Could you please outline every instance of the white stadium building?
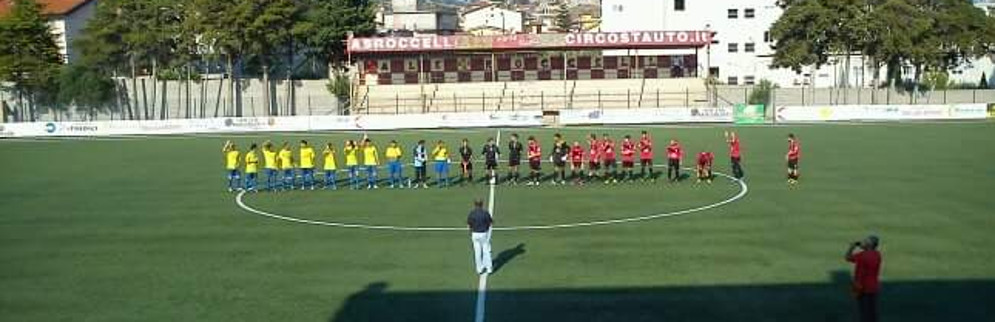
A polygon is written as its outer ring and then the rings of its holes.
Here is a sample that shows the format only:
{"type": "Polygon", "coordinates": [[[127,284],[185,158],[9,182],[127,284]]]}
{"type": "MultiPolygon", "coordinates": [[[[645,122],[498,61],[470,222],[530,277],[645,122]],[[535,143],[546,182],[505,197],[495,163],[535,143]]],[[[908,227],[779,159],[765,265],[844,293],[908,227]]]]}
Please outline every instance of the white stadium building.
{"type": "MultiPolygon", "coordinates": [[[[786,69],[770,69],[773,42],[768,31],[784,11],[771,0],[602,0],[602,20],[601,31],[609,32],[647,30],[710,30],[716,33],[707,55],[702,57],[698,69],[703,73],[707,67],[719,82],[731,85],[752,85],[765,78],[783,87],[840,87],[849,81],[851,87],[872,87],[874,78],[870,69],[863,67],[861,56],[851,56],[850,71],[847,76],[844,59],[832,62],[816,71],[808,70],[799,73],[786,69]]],[[[955,82],[977,83],[984,72],[990,78],[995,77],[995,68],[990,57],[975,60],[971,66],[964,66],[950,72],[950,79],[955,82]]],[[[993,4],[982,2],[975,5],[984,9],[993,4]]],[[[606,55],[624,55],[624,52],[606,52],[606,55]]],[[[638,51],[630,54],[638,54],[646,51],[638,51]]]]}

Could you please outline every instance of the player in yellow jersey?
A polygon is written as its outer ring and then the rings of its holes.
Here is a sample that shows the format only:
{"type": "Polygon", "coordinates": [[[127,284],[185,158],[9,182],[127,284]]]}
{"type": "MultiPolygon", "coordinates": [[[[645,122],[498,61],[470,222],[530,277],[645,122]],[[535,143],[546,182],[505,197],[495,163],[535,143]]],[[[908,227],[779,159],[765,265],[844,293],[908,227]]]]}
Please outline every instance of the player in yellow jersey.
{"type": "Polygon", "coordinates": [[[222,150],[224,163],[227,174],[229,193],[239,189],[239,181],[240,177],[238,167],[239,169],[239,152],[235,144],[230,141],[226,141],[222,150]]]}
{"type": "Polygon", "coordinates": [[[246,176],[245,183],[245,190],[251,192],[255,192],[256,190],[257,178],[259,170],[259,158],[256,152],[257,146],[254,142],[246,152],[244,157],[245,165],[245,172],[246,176]]]}
{"type": "Polygon", "coordinates": [[[284,142],[278,154],[278,161],[280,169],[283,171],[283,176],[282,189],[293,190],[295,185],[293,154],[288,142],[284,142]]]}
{"type": "Polygon", "coordinates": [[[300,141],[299,158],[299,166],[301,170],[302,182],[301,191],[309,187],[311,191],[315,189],[315,177],[314,172],[316,155],[314,150],[305,139],[300,141]]]}
{"type": "Polygon", "coordinates": [[[323,152],[323,168],[325,172],[324,189],[330,188],[333,190],[337,189],[337,181],[336,177],[337,167],[337,163],[335,157],[335,150],[332,143],[327,143],[323,152]]]}
{"type": "Polygon", "coordinates": [[[397,142],[392,140],[389,144],[385,151],[385,156],[388,164],[390,188],[403,187],[402,178],[402,163],[401,159],[403,153],[397,142]]]}
{"type": "Polygon", "coordinates": [[[435,168],[437,175],[437,187],[447,187],[450,185],[449,170],[450,155],[448,149],[443,141],[439,140],[432,152],[432,157],[435,164],[435,168]]]}
{"type": "Polygon", "coordinates": [[[362,150],[363,154],[363,164],[366,171],[367,185],[367,189],[376,189],[378,188],[377,184],[378,166],[380,162],[379,157],[379,151],[370,138],[364,138],[362,150]]]}
{"type": "Polygon", "coordinates": [[[267,141],[263,143],[262,151],[264,162],[264,167],[266,175],[266,183],[265,190],[273,190],[279,182],[278,175],[277,152],[274,150],[271,142],[267,140],[267,141]]]}
{"type": "Polygon", "coordinates": [[[359,162],[358,161],[358,148],[355,141],[351,140],[347,140],[344,145],[343,152],[345,155],[345,162],[348,172],[349,180],[351,189],[358,189],[359,184],[358,171],[359,162]]]}

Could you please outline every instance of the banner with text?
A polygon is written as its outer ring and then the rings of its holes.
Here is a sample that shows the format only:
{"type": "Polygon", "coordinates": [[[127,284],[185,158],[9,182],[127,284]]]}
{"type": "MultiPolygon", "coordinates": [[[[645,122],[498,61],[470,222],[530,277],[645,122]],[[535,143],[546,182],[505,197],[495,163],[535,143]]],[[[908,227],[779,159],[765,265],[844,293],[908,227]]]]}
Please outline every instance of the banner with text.
{"type": "Polygon", "coordinates": [[[434,113],[430,114],[396,115],[311,116],[221,118],[128,121],[56,122],[10,123],[0,123],[0,138],[7,137],[84,137],[138,135],[158,135],[208,133],[283,132],[333,130],[352,131],[375,130],[496,127],[538,127],[542,125],[542,111],[515,112],[434,113]]]}
{"type": "Polygon", "coordinates": [[[729,107],[712,108],[708,107],[699,108],[674,107],[670,108],[613,109],[594,109],[560,110],[559,123],[563,125],[608,124],[642,124],[665,123],[728,123],[733,122],[733,109],[729,107]]]}
{"type": "Polygon", "coordinates": [[[782,106],[776,108],[776,118],[778,122],[807,122],[830,121],[873,121],[904,120],[947,120],[970,119],[983,119],[987,117],[986,104],[946,104],[944,105],[850,105],[828,106],[782,106]]]}
{"type": "Polygon", "coordinates": [[[765,120],[765,105],[754,105],[736,104],[734,107],[734,122],[737,124],[763,124],[765,120]]]}
{"type": "Polygon", "coordinates": [[[348,51],[352,53],[403,52],[422,52],[468,50],[510,50],[567,49],[615,49],[638,48],[690,48],[703,47],[711,42],[712,32],[699,30],[697,31],[644,31],[565,33],[520,34],[512,35],[465,35],[414,37],[384,37],[352,38],[347,40],[348,51]]]}

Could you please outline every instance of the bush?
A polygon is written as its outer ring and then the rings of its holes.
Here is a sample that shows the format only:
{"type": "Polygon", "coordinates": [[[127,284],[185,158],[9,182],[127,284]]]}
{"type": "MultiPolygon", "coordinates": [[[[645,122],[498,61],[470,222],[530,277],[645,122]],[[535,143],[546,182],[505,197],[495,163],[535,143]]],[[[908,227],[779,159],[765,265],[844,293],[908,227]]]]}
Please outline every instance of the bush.
{"type": "Polygon", "coordinates": [[[754,105],[761,104],[765,106],[770,106],[771,98],[772,100],[773,89],[779,87],[773,83],[768,80],[762,80],[756,85],[754,87],[748,98],[748,104],[754,105]]]}
{"type": "Polygon", "coordinates": [[[348,111],[350,107],[351,85],[349,77],[343,73],[335,73],[326,85],[327,90],[338,99],[339,104],[341,111],[348,111]]]}

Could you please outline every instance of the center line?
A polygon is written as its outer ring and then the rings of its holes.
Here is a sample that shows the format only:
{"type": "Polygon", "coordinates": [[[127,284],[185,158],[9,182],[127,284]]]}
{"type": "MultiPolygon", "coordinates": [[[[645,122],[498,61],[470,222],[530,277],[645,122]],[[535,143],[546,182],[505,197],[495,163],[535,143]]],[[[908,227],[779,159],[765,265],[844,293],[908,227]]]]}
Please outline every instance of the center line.
{"type": "MultiPolygon", "coordinates": [[[[489,273],[484,273],[479,276],[476,306],[475,322],[483,322],[485,314],[486,290],[489,273]]],[[[489,182],[488,212],[494,217],[495,199],[495,193],[497,182],[492,182],[494,183],[489,182]]],[[[501,130],[498,130],[495,141],[496,146],[500,147],[501,130]]],[[[492,234],[493,230],[487,233],[488,235],[492,234]]],[[[495,178],[499,174],[495,172],[495,178]]],[[[490,243],[490,235],[488,239],[490,243]]]]}

